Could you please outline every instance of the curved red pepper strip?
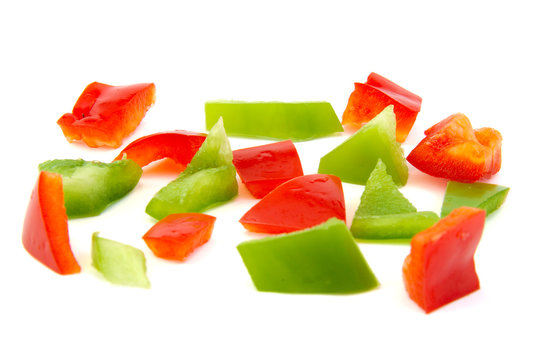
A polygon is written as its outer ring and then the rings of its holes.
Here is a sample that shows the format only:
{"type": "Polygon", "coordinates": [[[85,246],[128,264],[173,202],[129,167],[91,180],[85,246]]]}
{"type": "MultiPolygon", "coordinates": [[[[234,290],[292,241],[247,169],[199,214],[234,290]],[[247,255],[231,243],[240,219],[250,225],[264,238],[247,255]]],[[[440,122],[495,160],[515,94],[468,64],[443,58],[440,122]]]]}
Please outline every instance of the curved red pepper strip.
{"type": "Polygon", "coordinates": [[[177,164],[186,165],[189,163],[206,138],[206,134],[199,133],[180,130],[157,133],[142,137],[134,141],[125,147],[114,160],[119,160],[125,157],[134,161],[140,166],[143,167],[154,161],[166,158],[174,160],[177,164]]]}

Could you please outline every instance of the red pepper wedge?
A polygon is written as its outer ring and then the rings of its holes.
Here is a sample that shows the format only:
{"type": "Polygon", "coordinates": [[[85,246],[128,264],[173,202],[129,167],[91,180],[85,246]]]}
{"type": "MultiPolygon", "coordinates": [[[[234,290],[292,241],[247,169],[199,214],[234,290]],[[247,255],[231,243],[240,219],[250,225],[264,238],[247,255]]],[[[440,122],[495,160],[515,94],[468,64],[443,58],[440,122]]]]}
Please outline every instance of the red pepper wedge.
{"type": "Polygon", "coordinates": [[[206,134],[180,130],[175,131],[161,132],[145,136],[135,140],[124,148],[114,160],[120,160],[127,158],[132,160],[142,167],[160,159],[169,158],[179,165],[185,166],[189,163],[204,141],[207,135],[206,134]]]}
{"type": "Polygon", "coordinates": [[[241,149],[233,150],[233,163],[242,181],[253,196],[257,198],[262,198],[279,185],[295,177],[303,175],[302,167],[299,156],[295,147],[291,140],[269,143],[269,144],[241,149]]]}
{"type": "Polygon", "coordinates": [[[286,233],[304,229],[317,225],[333,217],[346,221],[345,204],[341,181],[336,175],[312,174],[294,178],[282,184],[269,193],[241,217],[239,221],[248,231],[267,233],[286,233]]]}
{"type": "Polygon", "coordinates": [[[211,236],[216,218],[207,214],[197,213],[179,213],[169,215],[159,221],[142,236],[147,245],[157,257],[166,259],[183,261],[197,248],[206,243],[211,236]]]}
{"type": "Polygon", "coordinates": [[[464,114],[458,113],[448,117],[425,131],[426,136],[410,153],[406,158],[408,162],[421,171],[430,175],[455,181],[469,183],[478,181],[496,174],[501,169],[501,156],[502,136],[497,130],[490,128],[473,129],[470,121],[464,114]]]}
{"type": "Polygon", "coordinates": [[[411,251],[403,265],[403,278],[406,289],[411,299],[415,302],[427,313],[475,291],[480,288],[479,280],[475,268],[474,255],[482,234],[486,215],[485,210],[468,207],[461,207],[454,210],[447,216],[431,227],[415,235],[411,242],[411,251]]]}
{"type": "Polygon", "coordinates": [[[52,270],[62,275],[79,273],[81,269],[72,252],[69,241],[68,222],[63,194],[62,177],[58,174],[44,171],[39,174],[37,182],[31,196],[24,222],[22,237],[23,246],[33,257],[52,270]]]}
{"type": "Polygon", "coordinates": [[[123,86],[113,86],[97,82],[93,82],[86,87],[75,104],[72,113],[65,113],[57,122],[68,141],[82,140],[90,147],[108,146],[116,149],[121,145],[124,138],[136,129],[148,110],[155,101],[155,85],[151,83],[146,83],[123,86]]]}
{"type": "Polygon", "coordinates": [[[342,125],[348,125],[349,124],[356,129],[358,129],[370,121],[386,107],[393,104],[396,118],[396,138],[398,142],[404,142],[412,127],[421,108],[422,98],[415,94],[403,88],[382,76],[372,72],[368,77],[366,83],[355,83],[355,89],[350,95],[347,106],[342,117],[342,125]]]}

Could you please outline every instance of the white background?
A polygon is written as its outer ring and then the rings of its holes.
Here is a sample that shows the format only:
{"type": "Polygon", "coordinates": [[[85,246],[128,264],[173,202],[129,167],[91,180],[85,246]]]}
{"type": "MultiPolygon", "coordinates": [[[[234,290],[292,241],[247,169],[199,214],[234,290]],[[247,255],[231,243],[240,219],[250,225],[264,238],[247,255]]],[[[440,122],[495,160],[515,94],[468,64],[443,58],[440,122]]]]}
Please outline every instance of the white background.
{"type": "MultiPolygon", "coordinates": [[[[449,1],[441,3],[409,1],[264,1],[200,1],[173,4],[157,1],[33,1],[19,1],[0,4],[0,75],[2,180],[1,193],[2,241],[0,247],[0,358],[201,358],[292,359],[315,358],[339,359],[410,358],[533,358],[532,333],[533,307],[531,207],[532,139],[533,24],[527,1],[449,1]],[[255,201],[241,185],[239,199],[209,212],[218,218],[212,239],[183,264],[156,259],[140,238],[153,223],[143,208],[154,193],[175,175],[147,171],[134,192],[98,217],[68,222],[72,248],[83,270],[79,275],[61,277],[44,267],[25,252],[21,243],[22,222],[40,162],[58,157],[111,161],[120,151],[67,143],[55,121],[71,109],[84,87],[93,81],[119,85],[153,81],[157,88],[157,102],[124,145],[142,135],[173,129],[204,131],[204,101],[220,99],[294,101],[322,100],[331,102],[340,119],[354,82],[363,82],[373,70],[423,97],[422,110],[404,146],[406,155],[419,142],[425,129],[456,111],[465,113],[476,127],[493,126],[504,135],[502,172],[487,181],[512,187],[505,205],[489,218],[475,259],[482,289],[427,316],[406,296],[400,271],[409,246],[360,245],[382,287],[368,293],[346,296],[307,296],[256,292],[234,246],[252,237],[237,221],[255,201]],[[97,230],[103,236],[139,247],[146,253],[151,290],[118,287],[105,282],[90,265],[90,235],[97,230]]],[[[409,183],[401,190],[419,210],[439,211],[446,181],[429,177],[410,167],[409,183]]],[[[319,158],[343,140],[345,135],[296,144],[306,173],[316,173],[319,158]]],[[[352,219],[363,187],[345,185],[348,222],[352,219]]],[[[265,143],[260,141],[230,138],[233,149],[265,143]]]]}

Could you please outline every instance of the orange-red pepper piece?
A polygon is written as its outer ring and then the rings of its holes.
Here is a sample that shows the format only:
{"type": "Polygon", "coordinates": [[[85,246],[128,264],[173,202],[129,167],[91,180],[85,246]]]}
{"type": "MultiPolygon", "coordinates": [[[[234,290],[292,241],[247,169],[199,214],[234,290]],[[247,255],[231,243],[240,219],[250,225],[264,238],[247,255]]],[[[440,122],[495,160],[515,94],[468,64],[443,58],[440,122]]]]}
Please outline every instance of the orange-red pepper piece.
{"type": "Polygon", "coordinates": [[[57,122],[69,142],[81,140],[91,147],[109,146],[116,149],[121,145],[124,138],[135,130],[149,109],[155,101],[155,84],[147,83],[122,86],[113,86],[96,82],[93,82],[85,88],[74,106],[72,113],[64,114],[57,122]]]}
{"type": "Polygon", "coordinates": [[[490,128],[473,129],[469,120],[464,114],[458,113],[448,117],[425,131],[426,136],[410,153],[406,158],[408,162],[421,171],[433,176],[466,183],[478,181],[496,174],[501,169],[501,152],[502,136],[497,130],[490,128]]]}
{"type": "Polygon", "coordinates": [[[479,280],[475,268],[474,255],[482,234],[486,215],[485,210],[468,207],[461,207],[454,210],[447,216],[431,227],[415,235],[411,242],[411,252],[405,260],[403,267],[403,278],[406,289],[411,299],[415,302],[427,313],[475,291],[480,288],[479,280]]]}
{"type": "Polygon", "coordinates": [[[62,275],[79,273],[81,269],[72,252],[70,245],[68,229],[68,221],[64,201],[62,181],[61,175],[44,171],[39,174],[37,182],[31,196],[25,217],[22,238],[23,246],[33,257],[52,270],[62,275]]]}
{"type": "Polygon", "coordinates": [[[404,142],[412,127],[421,108],[422,98],[415,94],[403,88],[382,76],[372,72],[368,77],[366,83],[355,83],[355,89],[350,95],[347,106],[342,117],[342,125],[350,125],[356,129],[360,128],[371,120],[389,105],[393,105],[396,118],[396,138],[398,142],[404,142]]]}
{"type": "Polygon", "coordinates": [[[207,214],[197,213],[175,213],[167,216],[158,222],[142,236],[147,245],[157,257],[166,259],[183,261],[197,248],[204,244],[210,239],[216,218],[207,214]]]}

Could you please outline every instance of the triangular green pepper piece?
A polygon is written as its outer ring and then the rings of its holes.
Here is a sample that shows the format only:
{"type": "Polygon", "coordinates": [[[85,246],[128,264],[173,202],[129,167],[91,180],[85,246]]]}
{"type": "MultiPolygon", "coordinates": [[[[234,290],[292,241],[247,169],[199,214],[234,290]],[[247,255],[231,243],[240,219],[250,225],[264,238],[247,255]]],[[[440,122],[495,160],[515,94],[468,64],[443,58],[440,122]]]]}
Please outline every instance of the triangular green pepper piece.
{"type": "Polygon", "coordinates": [[[379,158],[374,169],[371,173],[366,183],[364,191],[362,194],[359,206],[355,213],[355,217],[371,216],[391,214],[398,214],[418,211],[404,196],[399,190],[392,178],[387,172],[386,165],[379,158]]]}
{"type": "Polygon", "coordinates": [[[364,192],[362,194],[359,206],[355,213],[350,229],[353,236],[360,241],[361,239],[387,243],[409,243],[412,236],[429,227],[439,220],[438,214],[427,211],[419,212],[400,191],[390,175],[386,172],[386,166],[379,158],[375,168],[370,175],[367,181],[364,192]]]}
{"type": "Polygon", "coordinates": [[[494,184],[482,183],[464,183],[449,181],[446,190],[441,210],[441,217],[445,217],[453,210],[459,207],[465,206],[474,207],[486,210],[486,215],[488,215],[499,208],[504,202],[509,191],[509,187],[494,184]]]}
{"type": "Polygon", "coordinates": [[[337,175],[343,182],[365,185],[379,158],[386,164],[388,173],[392,176],[394,182],[399,186],[406,185],[408,177],[408,169],[402,148],[396,140],[396,120],[392,105],[390,105],[345,141],[321,158],[318,173],[337,175]]]}
{"type": "Polygon", "coordinates": [[[343,221],[333,218],[321,224],[304,230],[287,234],[242,242],[237,248],[257,289],[262,291],[289,293],[342,294],[347,293],[356,293],[370,290],[378,286],[378,282],[343,221]]]}
{"type": "Polygon", "coordinates": [[[213,126],[204,142],[187,167],[178,177],[163,188],[152,198],[146,208],[146,213],[159,220],[173,213],[201,212],[232,199],[238,193],[238,186],[235,167],[232,163],[232,151],[221,119],[213,126]]]}

